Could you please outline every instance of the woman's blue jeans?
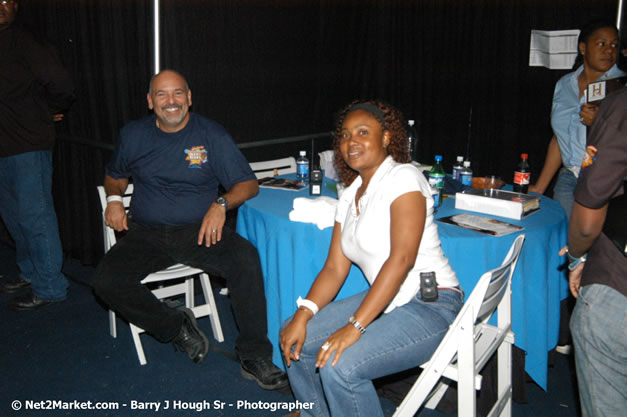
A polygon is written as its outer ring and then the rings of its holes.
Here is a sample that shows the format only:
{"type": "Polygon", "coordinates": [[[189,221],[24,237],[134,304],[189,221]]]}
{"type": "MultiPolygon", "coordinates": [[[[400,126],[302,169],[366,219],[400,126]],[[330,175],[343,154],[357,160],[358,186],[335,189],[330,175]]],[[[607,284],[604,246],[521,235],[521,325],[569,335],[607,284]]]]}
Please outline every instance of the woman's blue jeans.
{"type": "Polygon", "coordinates": [[[366,296],[367,291],[342,300],[333,302],[321,310],[307,325],[307,337],[298,361],[292,361],[287,370],[292,390],[298,401],[315,403],[311,410],[301,410],[301,417],[316,416],[382,417],[383,413],[378,396],[372,383],[373,379],[415,367],[428,361],[463,305],[463,294],[450,290],[441,290],[437,302],[423,302],[418,294],[408,303],[387,314],[383,314],[370,324],[365,332],[357,342],[345,350],[335,367],[331,366],[332,357],[322,369],[316,369],[315,364],[320,347],[330,335],[346,324],[366,296]]]}
{"type": "Polygon", "coordinates": [[[67,280],[61,272],[63,255],[52,195],[52,151],[36,151],[0,158],[0,213],[7,228],[16,243],[16,261],[20,270],[20,277],[31,284],[34,295],[44,300],[59,301],[66,298],[67,280]]]}
{"type": "Polygon", "coordinates": [[[570,219],[571,214],[574,201],[574,192],[577,181],[577,177],[569,170],[565,168],[561,168],[553,190],[553,199],[559,203],[564,209],[567,215],[567,218],[570,219]]]}

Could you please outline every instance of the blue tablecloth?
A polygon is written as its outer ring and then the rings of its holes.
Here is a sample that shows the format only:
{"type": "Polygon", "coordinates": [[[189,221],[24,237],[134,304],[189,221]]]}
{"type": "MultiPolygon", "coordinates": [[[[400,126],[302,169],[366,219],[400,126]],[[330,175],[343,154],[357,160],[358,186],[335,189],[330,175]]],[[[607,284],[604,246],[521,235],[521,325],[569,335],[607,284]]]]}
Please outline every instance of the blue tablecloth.
{"type": "MultiPolygon", "coordinates": [[[[273,360],[277,365],[283,367],[278,341],[280,324],[294,313],[298,296],[305,297],[317,274],[325,262],[331,238],[332,228],[321,230],[314,224],[291,222],[288,217],[295,197],[309,197],[308,188],[299,192],[262,188],[258,196],[248,201],[238,209],[237,232],[253,243],[258,249],[265,281],[265,292],[268,308],[268,336],[274,347],[273,360]]],[[[548,351],[554,348],[557,342],[559,327],[560,301],[566,297],[568,289],[567,277],[564,271],[557,268],[564,262],[557,253],[567,242],[567,221],[565,213],[559,204],[542,196],[541,210],[520,221],[495,217],[524,227],[526,239],[512,282],[513,300],[513,329],[517,346],[526,352],[525,370],[542,388],[546,389],[548,351]]],[[[456,273],[465,292],[468,296],[481,275],[486,271],[500,265],[517,234],[494,237],[438,222],[438,227],[444,251],[456,273]]],[[[368,284],[358,267],[353,266],[347,281],[337,297],[342,298],[367,289],[368,284]]],[[[462,212],[454,209],[454,198],[446,199],[435,218],[445,217],[462,212]]],[[[323,185],[323,195],[336,197],[333,192],[323,185]]]]}

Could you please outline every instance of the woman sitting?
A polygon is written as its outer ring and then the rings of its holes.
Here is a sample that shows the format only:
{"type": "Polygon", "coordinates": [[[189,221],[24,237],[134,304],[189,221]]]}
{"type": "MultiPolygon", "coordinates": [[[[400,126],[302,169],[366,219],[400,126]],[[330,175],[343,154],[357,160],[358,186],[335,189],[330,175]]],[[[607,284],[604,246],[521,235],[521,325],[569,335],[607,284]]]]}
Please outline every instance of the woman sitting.
{"type": "Polygon", "coordinates": [[[298,401],[312,403],[314,407],[292,414],[302,416],[371,417],[384,416],[372,379],[415,367],[430,358],[463,304],[463,295],[456,276],[442,250],[433,214],[433,201],[428,183],[421,172],[409,162],[408,141],[402,116],[399,111],[382,102],[354,102],[339,114],[334,145],[337,166],[341,182],[347,187],[339,200],[328,258],[304,301],[299,298],[297,312],[283,326],[280,341],[292,390],[298,401]],[[370,284],[369,290],[339,301],[333,301],[344,282],[353,262],[360,267],[370,284]],[[439,295],[433,302],[422,298],[420,288],[420,272],[435,272],[439,295]]]}

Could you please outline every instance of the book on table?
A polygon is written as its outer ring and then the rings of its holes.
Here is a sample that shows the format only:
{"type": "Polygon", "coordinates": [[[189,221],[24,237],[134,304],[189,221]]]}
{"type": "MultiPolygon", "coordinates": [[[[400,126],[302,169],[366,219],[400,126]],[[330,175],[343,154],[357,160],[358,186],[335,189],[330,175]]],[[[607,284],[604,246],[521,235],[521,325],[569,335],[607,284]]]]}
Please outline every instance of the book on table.
{"type": "Polygon", "coordinates": [[[521,193],[506,191],[498,189],[468,189],[463,192],[455,194],[455,209],[467,210],[497,216],[510,218],[519,220],[532,213],[540,209],[540,197],[521,193]]]}
{"type": "Polygon", "coordinates": [[[257,180],[260,187],[269,188],[280,189],[292,191],[299,191],[307,187],[307,184],[304,183],[295,179],[289,179],[278,177],[266,177],[257,180]]]}

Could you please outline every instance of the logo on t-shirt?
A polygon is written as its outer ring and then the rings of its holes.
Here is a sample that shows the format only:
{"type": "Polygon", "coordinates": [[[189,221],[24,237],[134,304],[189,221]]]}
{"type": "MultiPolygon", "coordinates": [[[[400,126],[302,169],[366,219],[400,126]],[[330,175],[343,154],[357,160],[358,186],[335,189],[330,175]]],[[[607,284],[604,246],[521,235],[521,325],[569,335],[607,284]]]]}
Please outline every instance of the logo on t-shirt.
{"type": "Polygon", "coordinates": [[[186,160],[189,161],[189,168],[200,168],[202,164],[207,163],[207,152],[204,146],[195,146],[190,149],[185,149],[184,152],[187,155],[186,160]]]}

